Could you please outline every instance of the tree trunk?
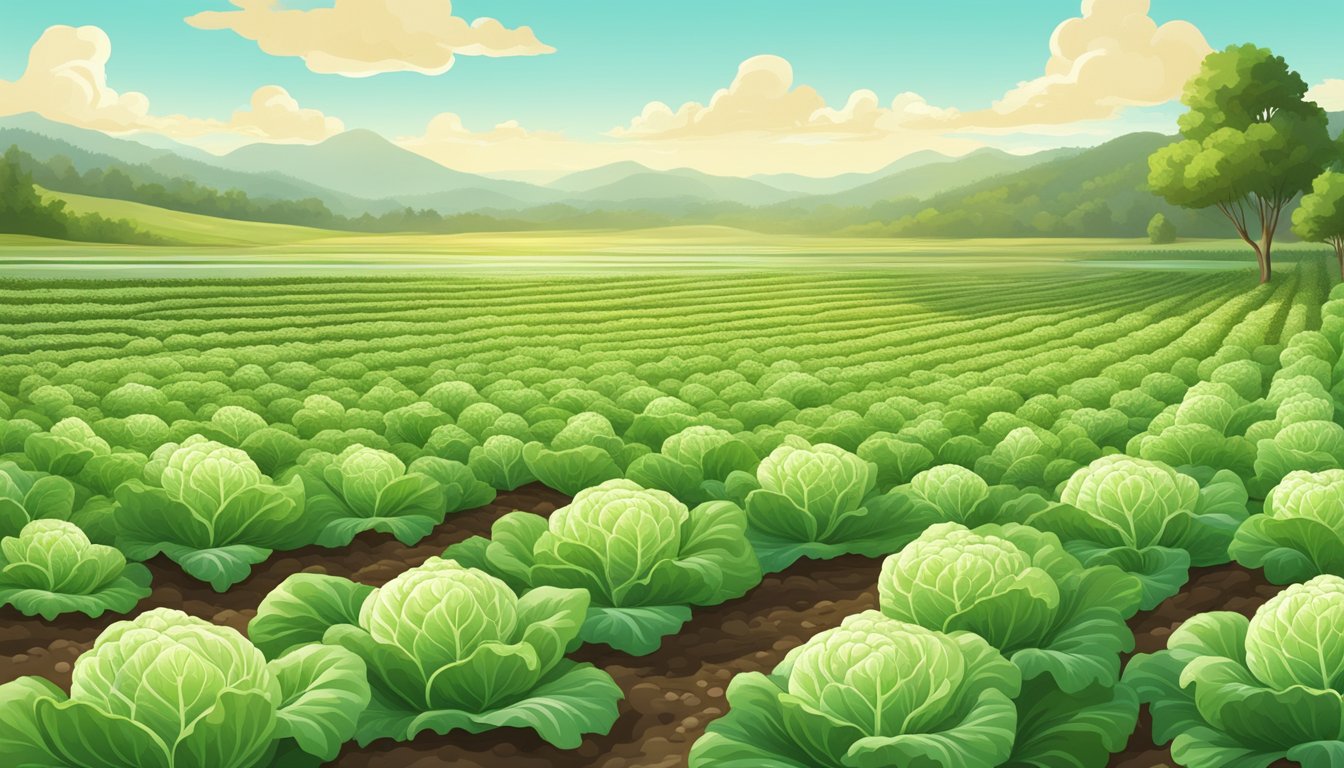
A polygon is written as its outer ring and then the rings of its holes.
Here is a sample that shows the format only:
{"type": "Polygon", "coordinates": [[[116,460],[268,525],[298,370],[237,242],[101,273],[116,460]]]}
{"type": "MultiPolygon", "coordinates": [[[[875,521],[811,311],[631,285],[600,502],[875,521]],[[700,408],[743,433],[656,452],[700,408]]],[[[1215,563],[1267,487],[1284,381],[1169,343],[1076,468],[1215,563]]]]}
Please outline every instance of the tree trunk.
{"type": "Polygon", "coordinates": [[[1341,281],[1344,281],[1344,238],[1339,238],[1334,241],[1334,248],[1339,266],[1340,269],[1341,281]]]}
{"type": "Polygon", "coordinates": [[[1271,206],[1262,217],[1262,234],[1260,246],[1256,248],[1260,265],[1260,283],[1265,284],[1271,282],[1272,272],[1272,246],[1277,227],[1281,206],[1271,206]]]}

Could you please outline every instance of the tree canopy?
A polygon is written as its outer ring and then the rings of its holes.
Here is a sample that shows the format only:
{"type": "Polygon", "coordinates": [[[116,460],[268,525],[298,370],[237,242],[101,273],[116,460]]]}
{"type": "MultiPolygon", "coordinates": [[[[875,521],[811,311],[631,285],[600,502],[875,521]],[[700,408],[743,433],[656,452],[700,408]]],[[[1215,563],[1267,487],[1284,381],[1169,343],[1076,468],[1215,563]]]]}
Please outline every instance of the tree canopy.
{"type": "Polygon", "coordinates": [[[1293,216],[1293,229],[1298,236],[1307,241],[1328,243],[1333,246],[1340,268],[1342,280],[1344,277],[1344,173],[1336,171],[1327,171],[1314,180],[1311,193],[1304,196],[1300,206],[1293,216]]]}
{"type": "Polygon", "coordinates": [[[1194,208],[1215,207],[1229,219],[1239,236],[1256,252],[1261,282],[1269,282],[1272,272],[1272,244],[1283,210],[1336,157],[1337,147],[1329,137],[1326,112],[1305,97],[1308,85],[1285,61],[1268,50],[1247,44],[1208,55],[1199,72],[1187,85],[1182,101],[1190,110],[1178,119],[1184,139],[1157,151],[1149,158],[1149,186],[1173,205],[1194,208]]]}

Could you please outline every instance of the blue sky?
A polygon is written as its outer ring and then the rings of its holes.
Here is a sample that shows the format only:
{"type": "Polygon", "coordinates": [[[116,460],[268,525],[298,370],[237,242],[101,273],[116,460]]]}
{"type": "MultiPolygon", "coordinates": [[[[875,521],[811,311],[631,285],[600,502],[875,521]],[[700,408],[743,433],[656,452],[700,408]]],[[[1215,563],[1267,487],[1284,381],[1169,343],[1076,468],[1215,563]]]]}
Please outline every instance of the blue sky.
{"type": "MultiPolygon", "coordinates": [[[[630,122],[648,102],[704,102],[731,81],[741,62],[762,53],[781,57],[792,65],[795,84],[812,85],[832,108],[842,106],[851,92],[869,88],[885,103],[906,90],[916,92],[930,104],[967,111],[985,109],[1020,82],[1041,76],[1051,33],[1063,20],[1079,15],[1080,0],[984,0],[800,2],[788,0],[685,0],[676,3],[591,0],[573,4],[551,0],[457,0],[452,13],[467,19],[491,15],[508,27],[528,25],[555,54],[511,57],[458,56],[451,69],[437,76],[398,71],[360,78],[312,72],[301,58],[267,55],[256,43],[230,31],[195,29],[183,19],[201,10],[232,10],[229,0],[46,0],[8,3],[0,30],[0,80],[15,80],[23,73],[29,48],[51,24],[94,25],[105,31],[113,46],[106,79],[112,89],[145,93],[154,113],[226,120],[260,85],[280,85],[301,105],[341,119],[346,127],[372,128],[390,137],[419,135],[436,114],[454,112],[470,130],[480,131],[513,119],[529,130],[561,131],[570,139],[602,141],[601,133],[630,122]]],[[[1312,83],[1344,76],[1338,36],[1344,27],[1344,1],[1289,0],[1268,5],[1246,0],[1153,0],[1150,15],[1159,24],[1176,18],[1193,22],[1214,49],[1249,40],[1273,48],[1312,83]]],[[[1180,111],[1176,106],[1132,110],[1112,122],[1114,130],[1162,124],[1180,111]]],[[[332,0],[280,0],[288,9],[328,6],[332,0]]],[[[1039,144],[1050,139],[1005,136],[999,144],[1039,144]]]]}

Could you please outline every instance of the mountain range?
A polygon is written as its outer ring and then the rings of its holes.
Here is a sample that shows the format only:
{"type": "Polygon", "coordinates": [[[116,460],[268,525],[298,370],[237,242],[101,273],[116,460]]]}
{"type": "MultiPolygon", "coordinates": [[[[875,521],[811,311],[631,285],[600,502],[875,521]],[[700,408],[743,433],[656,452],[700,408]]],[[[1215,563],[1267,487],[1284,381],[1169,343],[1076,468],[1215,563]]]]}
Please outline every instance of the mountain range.
{"type": "Polygon", "coordinates": [[[392,143],[375,132],[355,128],[316,144],[251,144],[219,157],[155,136],[153,146],[135,138],[121,138],[50,121],[33,114],[0,118],[0,145],[16,145],[43,162],[62,154],[78,169],[136,166],[141,177],[161,183],[173,178],[188,178],[215,189],[239,189],[250,196],[274,199],[316,198],[341,215],[378,214],[397,207],[432,208],[446,215],[476,210],[507,211],[558,203],[585,209],[646,206],[658,208],[672,202],[685,204],[722,203],[754,207],[815,198],[815,204],[864,205],[889,197],[920,197],[1045,161],[1050,154],[1019,156],[985,148],[960,158],[918,151],[872,173],[849,173],[825,179],[788,174],[764,175],[749,178],[717,176],[686,168],[656,170],[635,162],[620,162],[569,174],[543,185],[456,171],[392,143]]]}
{"type": "MultiPolygon", "coordinates": [[[[634,162],[621,162],[571,173],[544,184],[496,178],[450,169],[367,130],[349,130],[317,144],[253,144],[219,157],[156,136],[151,142],[72,127],[29,114],[0,118],[0,148],[14,144],[44,163],[63,155],[76,171],[121,168],[139,182],[165,184],[177,178],[220,190],[237,189],[256,199],[289,200],[318,199],[336,214],[352,217],[367,213],[377,216],[405,209],[429,209],[445,216],[473,212],[507,221],[626,223],[636,226],[687,220],[753,227],[761,222],[786,231],[791,223],[821,231],[847,231],[859,226],[890,234],[963,236],[1104,231],[1136,236],[1153,212],[1169,213],[1182,233],[1193,234],[1222,226],[1205,212],[1182,211],[1163,204],[1146,189],[1147,155],[1174,137],[1157,134],[1130,134],[1090,149],[1064,148],[1020,156],[987,147],[956,158],[928,151],[913,153],[871,173],[849,173],[822,179],[789,174],[760,175],[748,178],[716,176],[687,168],[656,170],[634,162]],[[1098,228],[1103,205],[1109,226],[1098,228]]],[[[1344,113],[1331,114],[1331,132],[1344,130],[1344,113]]]]}

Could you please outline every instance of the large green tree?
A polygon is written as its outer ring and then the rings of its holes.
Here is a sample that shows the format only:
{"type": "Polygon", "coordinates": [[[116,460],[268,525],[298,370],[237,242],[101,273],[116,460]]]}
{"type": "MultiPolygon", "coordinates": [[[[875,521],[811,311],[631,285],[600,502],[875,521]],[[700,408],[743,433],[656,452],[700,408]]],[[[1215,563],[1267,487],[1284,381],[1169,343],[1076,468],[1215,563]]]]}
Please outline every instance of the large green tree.
{"type": "Polygon", "coordinates": [[[1307,83],[1279,56],[1250,44],[1230,47],[1205,58],[1200,71],[1186,86],[1182,102],[1190,109],[1178,120],[1184,139],[1160,149],[1149,158],[1149,186],[1173,205],[1194,208],[1216,207],[1230,220],[1238,235],[1255,251],[1260,269],[1260,282],[1269,282],[1272,274],[1272,246],[1282,212],[1334,158],[1335,150],[1328,133],[1326,112],[1305,98],[1307,83]]]}
{"type": "Polygon", "coordinates": [[[1314,180],[1311,193],[1306,195],[1292,217],[1294,232],[1305,241],[1327,243],[1333,246],[1339,265],[1342,279],[1344,279],[1344,173],[1336,171],[1327,171],[1314,180]]]}

